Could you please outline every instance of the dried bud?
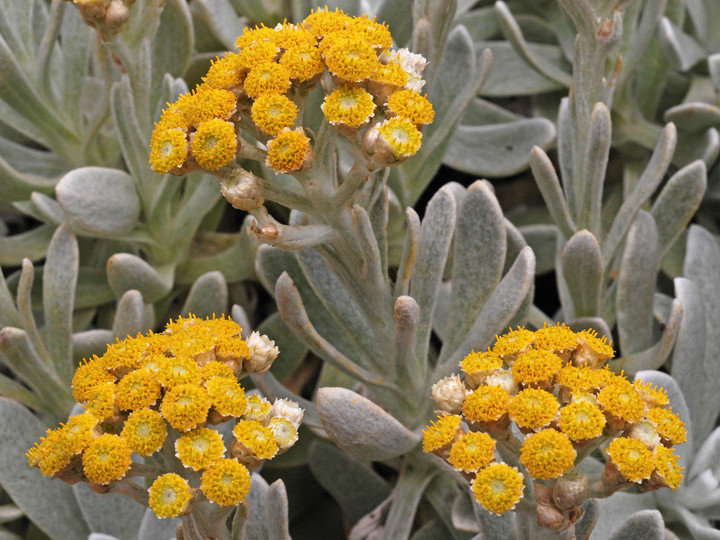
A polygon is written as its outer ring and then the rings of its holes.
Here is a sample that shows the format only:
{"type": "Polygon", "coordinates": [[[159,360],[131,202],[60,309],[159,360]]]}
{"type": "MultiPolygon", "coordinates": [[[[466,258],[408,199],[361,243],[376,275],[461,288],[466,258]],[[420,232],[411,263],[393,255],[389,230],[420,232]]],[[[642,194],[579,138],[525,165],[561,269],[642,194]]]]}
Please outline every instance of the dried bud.
{"type": "Polygon", "coordinates": [[[660,438],[656,426],[651,422],[647,420],[640,420],[632,425],[625,433],[624,435],[641,441],[648,449],[653,450],[660,442],[660,438]]]}
{"type": "Polygon", "coordinates": [[[240,169],[237,173],[223,180],[221,187],[221,192],[228,202],[236,209],[247,211],[257,208],[263,205],[264,201],[262,182],[260,178],[246,170],[240,169]]]}
{"type": "Polygon", "coordinates": [[[569,509],[573,507],[582,505],[587,497],[587,490],[588,484],[587,477],[581,474],[571,472],[563,476],[557,480],[553,488],[553,500],[556,506],[561,509],[569,509]]]}
{"type": "Polygon", "coordinates": [[[467,395],[467,390],[459,375],[455,374],[441,379],[432,386],[432,397],[440,410],[453,414],[461,414],[466,395],[467,395]]]}
{"type": "Polygon", "coordinates": [[[104,21],[107,26],[112,29],[118,29],[127,22],[129,15],[129,11],[123,0],[112,0],[112,1],[106,11],[104,21]]]}
{"type": "Polygon", "coordinates": [[[243,367],[249,372],[254,373],[262,373],[268,370],[279,353],[279,349],[275,346],[275,342],[267,337],[267,335],[260,335],[257,331],[253,331],[247,340],[247,344],[250,351],[250,359],[246,360],[243,367]]]}

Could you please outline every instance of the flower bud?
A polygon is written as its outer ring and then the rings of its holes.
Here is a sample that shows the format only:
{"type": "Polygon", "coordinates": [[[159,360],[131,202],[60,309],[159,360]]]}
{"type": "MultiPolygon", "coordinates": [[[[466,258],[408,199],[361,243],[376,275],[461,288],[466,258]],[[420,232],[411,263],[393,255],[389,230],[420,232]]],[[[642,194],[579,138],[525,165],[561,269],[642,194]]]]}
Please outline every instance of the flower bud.
{"type": "Polygon", "coordinates": [[[112,0],[112,1],[106,11],[104,21],[107,26],[112,29],[118,29],[127,22],[129,15],[129,10],[122,0],[112,0]]]}
{"type": "Polygon", "coordinates": [[[576,473],[571,472],[563,476],[557,480],[553,488],[553,500],[556,506],[561,509],[569,509],[583,504],[587,496],[588,481],[586,476],[576,473]]]}
{"type": "Polygon", "coordinates": [[[254,373],[263,373],[269,369],[279,353],[279,349],[275,345],[275,341],[271,340],[265,335],[260,335],[257,331],[253,331],[246,342],[250,351],[250,359],[246,360],[243,367],[249,372],[254,373]]]}
{"type": "Polygon", "coordinates": [[[286,399],[276,399],[270,410],[270,417],[281,417],[291,422],[296,429],[298,429],[303,419],[304,411],[296,402],[286,399]]]}
{"type": "Polygon", "coordinates": [[[453,414],[461,414],[467,391],[464,384],[458,374],[441,379],[432,386],[432,397],[440,410],[453,414]]]}
{"type": "Polygon", "coordinates": [[[248,171],[241,169],[236,174],[224,179],[221,185],[221,192],[228,202],[236,209],[247,211],[257,208],[263,205],[264,201],[262,182],[260,178],[248,171]]]}

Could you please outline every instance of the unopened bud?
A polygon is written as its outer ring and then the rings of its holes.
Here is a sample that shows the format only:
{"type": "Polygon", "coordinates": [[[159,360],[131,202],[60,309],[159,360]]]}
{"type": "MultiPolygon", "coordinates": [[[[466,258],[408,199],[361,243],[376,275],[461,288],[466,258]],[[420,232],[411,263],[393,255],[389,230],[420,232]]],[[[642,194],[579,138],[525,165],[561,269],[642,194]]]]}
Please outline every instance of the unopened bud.
{"type": "Polygon", "coordinates": [[[280,452],[284,452],[291,447],[297,442],[298,438],[297,428],[290,421],[283,417],[278,416],[271,418],[268,424],[268,428],[271,430],[278,446],[280,452]]]}
{"type": "Polygon", "coordinates": [[[440,410],[453,414],[461,414],[466,395],[467,395],[467,390],[459,375],[455,374],[439,380],[432,387],[432,397],[440,410]]]}
{"type": "Polygon", "coordinates": [[[563,476],[556,481],[553,490],[553,500],[556,506],[561,509],[569,509],[573,507],[582,505],[587,497],[587,489],[588,485],[587,476],[580,474],[571,472],[563,476]]]}
{"type": "Polygon", "coordinates": [[[270,410],[270,417],[281,417],[291,422],[295,429],[298,429],[303,420],[304,410],[296,402],[286,399],[276,399],[270,410]]]}
{"type": "Polygon", "coordinates": [[[123,0],[112,0],[112,1],[106,11],[104,21],[107,26],[112,29],[118,29],[127,22],[129,15],[129,11],[123,0]]]}
{"type": "Polygon", "coordinates": [[[221,192],[228,202],[236,209],[247,211],[258,208],[264,204],[264,193],[261,179],[250,172],[241,168],[236,174],[224,179],[221,185],[221,192]]]}
{"type": "Polygon", "coordinates": [[[269,339],[267,335],[260,335],[257,331],[253,331],[246,342],[250,350],[250,359],[245,361],[244,368],[251,373],[262,373],[268,370],[279,354],[279,350],[274,341],[269,339]]]}

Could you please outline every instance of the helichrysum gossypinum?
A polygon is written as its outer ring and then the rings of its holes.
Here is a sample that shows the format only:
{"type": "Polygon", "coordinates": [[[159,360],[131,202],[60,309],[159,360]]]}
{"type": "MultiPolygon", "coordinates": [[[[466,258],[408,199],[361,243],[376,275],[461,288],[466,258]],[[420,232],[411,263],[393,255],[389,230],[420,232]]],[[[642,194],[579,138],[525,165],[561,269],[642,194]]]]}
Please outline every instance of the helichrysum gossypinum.
{"type": "Polygon", "coordinates": [[[116,486],[116,491],[136,494],[144,489],[129,480],[135,475],[148,476],[151,469],[157,477],[151,485],[145,499],[158,517],[175,517],[188,511],[200,491],[211,501],[223,506],[232,506],[244,500],[250,488],[249,470],[289,449],[297,440],[297,430],[304,412],[293,402],[278,399],[274,404],[255,394],[248,398],[238,379],[250,372],[261,372],[267,370],[279,353],[273,341],[254,332],[247,341],[242,339],[240,326],[226,318],[202,320],[191,316],[170,322],[163,333],[151,333],[119,341],[109,347],[104,355],[82,362],[73,379],[73,396],[87,409],[84,413],[71,417],[66,424],[48,432],[27,454],[29,464],[40,469],[44,475],[60,478],[71,483],[86,481],[102,492],[102,486],[116,486]],[[235,421],[235,438],[227,449],[219,432],[207,427],[226,421],[235,421]],[[146,458],[144,464],[133,464],[132,453],[146,458]],[[177,473],[179,469],[188,470],[187,478],[177,473]],[[172,463],[179,465],[170,471],[165,468],[172,463]]]}
{"type": "Polygon", "coordinates": [[[435,110],[422,93],[422,73],[426,63],[424,58],[405,49],[395,50],[388,27],[366,16],[353,17],[326,8],[315,11],[298,24],[280,23],[274,28],[259,26],[245,31],[236,41],[237,50],[215,60],[199,87],[167,106],[155,128],[151,141],[150,165],[158,173],[183,174],[199,166],[210,171],[217,171],[232,163],[249,143],[245,137],[256,139],[262,147],[253,149],[252,156],[263,153],[266,165],[278,173],[294,173],[308,168],[312,161],[312,142],[303,129],[303,113],[307,95],[321,81],[325,98],[321,106],[325,119],[379,166],[396,164],[416,153],[421,146],[423,125],[432,122],[435,110]],[[242,125],[244,138],[238,136],[242,125]]]}
{"type": "Polygon", "coordinates": [[[524,495],[524,480],[527,474],[533,482],[537,503],[543,505],[543,512],[538,512],[538,522],[542,525],[557,518],[572,521],[586,498],[607,496],[619,489],[636,485],[645,490],[667,487],[678,489],[683,472],[671,447],[686,441],[684,424],[670,408],[665,391],[638,380],[633,383],[603,366],[615,353],[609,344],[591,331],[574,332],[564,325],[545,327],[534,332],[520,328],[499,337],[491,351],[468,354],[460,364],[465,380],[455,375],[440,380],[433,387],[433,396],[441,415],[424,430],[423,449],[441,457],[467,478],[477,502],[491,512],[501,514],[514,508],[524,495]],[[575,468],[581,459],[597,448],[605,456],[606,464],[602,474],[593,479],[580,474],[575,468]],[[496,446],[500,449],[507,463],[494,462],[496,446]],[[519,439],[514,436],[513,425],[524,436],[519,439]]]}

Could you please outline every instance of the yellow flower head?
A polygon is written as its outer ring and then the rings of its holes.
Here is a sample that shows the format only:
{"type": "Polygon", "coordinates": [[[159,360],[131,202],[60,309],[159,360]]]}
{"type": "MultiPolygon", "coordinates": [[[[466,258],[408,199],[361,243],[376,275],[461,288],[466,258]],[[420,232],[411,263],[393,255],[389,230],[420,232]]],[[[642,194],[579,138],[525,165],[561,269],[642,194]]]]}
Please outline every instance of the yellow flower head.
{"type": "Polygon", "coordinates": [[[262,24],[260,24],[252,28],[246,27],[243,32],[243,34],[236,39],[235,46],[240,49],[248,47],[256,42],[271,41],[274,37],[276,32],[273,28],[269,28],[262,24]]]}
{"type": "Polygon", "coordinates": [[[207,383],[210,380],[215,377],[227,378],[235,380],[235,375],[231,367],[224,362],[213,360],[202,366],[201,371],[201,379],[203,383],[207,383]]]}
{"type": "Polygon", "coordinates": [[[348,30],[354,32],[363,37],[365,41],[378,50],[382,50],[390,48],[393,43],[391,34],[387,25],[383,23],[377,23],[374,18],[370,19],[366,14],[353,19],[347,26],[348,30]]]}
{"type": "Polygon", "coordinates": [[[258,65],[274,61],[280,51],[278,47],[272,41],[258,41],[242,49],[238,55],[238,63],[241,68],[249,70],[258,65]]]}
{"type": "Polygon", "coordinates": [[[160,132],[168,130],[177,129],[184,131],[188,128],[190,124],[188,119],[178,106],[177,103],[172,104],[168,104],[167,108],[163,110],[160,120],[155,127],[155,132],[160,132]]]}
{"type": "Polygon", "coordinates": [[[246,413],[248,402],[242,387],[234,377],[228,377],[216,376],[207,381],[206,386],[209,395],[213,406],[217,412],[224,416],[240,417],[246,413]]]}
{"type": "Polygon", "coordinates": [[[208,85],[217,89],[231,90],[241,85],[245,78],[247,71],[241,64],[240,57],[237,53],[228,52],[223,58],[218,57],[213,61],[211,66],[203,80],[208,85]]]}
{"type": "Polygon", "coordinates": [[[251,484],[250,475],[246,467],[234,459],[224,459],[217,461],[204,472],[201,479],[201,489],[204,495],[211,501],[221,506],[234,506],[244,501],[249,492],[251,484]]]}
{"type": "Polygon", "coordinates": [[[208,468],[211,465],[224,456],[225,450],[221,435],[216,431],[212,429],[204,427],[200,427],[190,431],[179,437],[175,443],[176,455],[185,467],[197,471],[208,468]]]}
{"type": "Polygon", "coordinates": [[[379,65],[378,56],[371,44],[361,37],[346,36],[337,39],[324,53],[325,62],[330,72],[346,81],[355,82],[360,82],[366,79],[375,72],[379,65]]]}
{"type": "Polygon", "coordinates": [[[488,434],[480,432],[470,432],[465,434],[453,444],[448,457],[448,462],[454,467],[459,470],[473,472],[488,466],[494,460],[495,454],[495,442],[488,434]]]}
{"type": "Polygon", "coordinates": [[[120,409],[131,410],[136,410],[144,408],[154,404],[161,396],[161,386],[157,379],[150,371],[143,369],[139,369],[126,374],[118,383],[116,389],[116,404],[120,409]]]}
{"type": "Polygon", "coordinates": [[[379,64],[379,65],[375,72],[370,75],[369,79],[376,82],[389,84],[401,88],[405,86],[408,82],[408,74],[398,62],[391,62],[387,64],[379,64]]]}
{"type": "Polygon", "coordinates": [[[663,407],[669,404],[669,399],[665,390],[660,387],[653,387],[652,383],[647,383],[638,379],[633,382],[633,386],[648,408],[663,407]]]}
{"type": "Polygon", "coordinates": [[[571,392],[586,392],[597,387],[598,383],[596,372],[597,370],[592,370],[587,367],[578,367],[571,365],[566,365],[560,370],[557,377],[557,385],[568,388],[571,392]]]}
{"type": "Polygon", "coordinates": [[[129,369],[135,369],[139,364],[143,355],[147,349],[149,345],[147,338],[141,334],[135,337],[127,337],[122,340],[118,339],[116,343],[109,345],[106,352],[99,360],[105,369],[114,371],[125,372],[129,369]]]}
{"type": "Polygon", "coordinates": [[[432,452],[438,450],[451,443],[456,439],[458,432],[463,432],[462,426],[460,425],[461,417],[457,415],[446,415],[440,416],[423,430],[423,452],[432,452]]]}
{"type": "Polygon", "coordinates": [[[275,171],[279,173],[287,173],[299,170],[310,156],[312,151],[309,138],[299,129],[293,130],[286,129],[282,131],[273,139],[267,143],[268,153],[266,161],[267,165],[275,171]]]}
{"type": "Polygon", "coordinates": [[[652,452],[641,442],[636,439],[625,437],[620,437],[613,440],[608,446],[606,451],[609,456],[620,472],[627,480],[638,483],[650,477],[655,467],[655,465],[652,452]]]}
{"type": "Polygon", "coordinates": [[[192,498],[192,494],[188,481],[176,474],[172,473],[167,473],[158,477],[149,488],[149,506],[158,518],[171,518],[179,516],[186,508],[192,498]]]}
{"type": "Polygon", "coordinates": [[[87,412],[70,417],[67,423],[62,426],[62,431],[67,438],[68,448],[72,454],[77,454],[83,451],[87,447],[94,437],[94,431],[98,423],[98,419],[90,413],[87,412]]]}
{"type": "Polygon", "coordinates": [[[598,401],[603,407],[606,412],[618,419],[630,422],[635,422],[641,419],[645,412],[645,405],[643,401],[632,385],[625,381],[611,384],[602,389],[597,396],[598,401]]]}
{"type": "Polygon", "coordinates": [[[151,150],[149,162],[154,171],[161,174],[167,173],[183,165],[187,157],[188,149],[188,145],[185,131],[180,129],[172,129],[160,130],[156,129],[153,133],[150,145],[151,150]]]}
{"type": "Polygon", "coordinates": [[[535,331],[535,347],[539,349],[551,351],[558,353],[568,352],[576,348],[578,344],[578,337],[572,330],[565,325],[560,323],[554,326],[545,325],[542,329],[535,331]]]}
{"type": "Polygon", "coordinates": [[[186,356],[178,356],[174,357],[167,357],[160,362],[159,368],[156,374],[157,381],[166,389],[170,389],[181,384],[199,384],[201,380],[201,369],[194,360],[186,356]]]}
{"type": "Polygon", "coordinates": [[[646,412],[647,418],[657,426],[658,433],[663,441],[672,445],[680,444],[686,442],[687,438],[687,432],[683,422],[680,419],[678,415],[669,410],[661,408],[652,408],[646,412]]]}
{"type": "Polygon", "coordinates": [[[272,431],[267,427],[253,420],[242,420],[236,424],[233,430],[234,437],[248,453],[260,459],[272,459],[278,451],[278,446],[272,431]]]}
{"type": "Polygon", "coordinates": [[[576,334],[578,342],[578,346],[573,356],[573,362],[579,365],[586,364],[595,367],[602,365],[607,360],[614,356],[614,351],[611,345],[607,343],[606,337],[599,338],[594,330],[585,330],[576,334]]]}
{"type": "Polygon", "coordinates": [[[254,123],[265,133],[272,135],[278,134],[281,130],[292,126],[298,113],[298,109],[294,102],[284,95],[280,94],[262,94],[253,104],[251,110],[251,116],[254,123]]]}
{"type": "Polygon", "coordinates": [[[335,90],[326,97],[321,107],[324,114],[328,121],[334,125],[346,125],[352,127],[357,127],[366,123],[373,116],[375,107],[372,96],[368,92],[361,88],[349,87],[343,87],[335,90]]]}
{"type": "Polygon", "coordinates": [[[492,386],[482,385],[467,396],[463,405],[463,414],[470,422],[483,422],[494,421],[499,419],[508,412],[511,399],[510,394],[504,389],[498,386],[492,386]]]}
{"type": "Polygon", "coordinates": [[[196,127],[203,123],[213,119],[227,119],[235,112],[237,99],[234,93],[228,90],[213,88],[207,84],[203,84],[196,88],[192,93],[181,96],[177,102],[177,106],[187,118],[190,124],[196,127]]]}
{"type": "Polygon", "coordinates": [[[559,404],[556,398],[550,393],[541,389],[528,388],[520,392],[511,399],[509,410],[510,417],[518,426],[532,429],[534,430],[546,426],[553,420],[559,409],[559,404]]]}
{"type": "Polygon", "coordinates": [[[247,408],[243,416],[246,419],[264,423],[266,422],[270,414],[271,404],[268,400],[256,393],[254,393],[249,397],[247,408]]]}
{"type": "Polygon", "coordinates": [[[576,401],[565,406],[560,410],[559,427],[568,437],[574,441],[578,441],[592,439],[601,435],[606,423],[605,417],[601,410],[596,406],[586,401],[576,401]]]}
{"type": "Polygon", "coordinates": [[[133,452],[145,457],[154,453],[161,448],[167,436],[167,427],[166,423],[159,412],[151,409],[141,409],[130,414],[124,425],[120,436],[127,442],[133,452]]]}
{"type": "Polygon", "coordinates": [[[472,351],[459,364],[462,371],[463,371],[468,375],[488,375],[494,371],[503,367],[502,359],[496,354],[490,351],[482,352],[481,353],[472,351]]]}
{"type": "Polygon", "coordinates": [[[315,37],[322,37],[329,33],[342,30],[352,21],[352,18],[346,15],[340,10],[336,8],[333,12],[326,8],[324,11],[319,9],[316,11],[312,10],[310,15],[307,16],[302,22],[303,27],[312,33],[315,37]]]}
{"type": "Polygon", "coordinates": [[[45,436],[27,452],[28,464],[39,468],[42,474],[46,476],[52,476],[64,468],[70,461],[73,455],[73,443],[61,428],[54,430],[48,430],[45,436]]]}
{"type": "Polygon", "coordinates": [[[245,80],[244,85],[244,90],[251,98],[256,99],[263,94],[276,93],[283,94],[290,88],[290,74],[286,68],[280,64],[272,62],[266,62],[252,67],[245,80]]]}
{"type": "Polygon", "coordinates": [[[103,383],[111,383],[115,381],[115,377],[105,369],[97,357],[93,357],[93,360],[84,360],[76,370],[72,380],[73,394],[74,399],[78,402],[86,401],[90,396],[90,390],[97,385],[103,383]]]}
{"type": "Polygon", "coordinates": [[[92,389],[88,391],[88,397],[84,407],[86,411],[91,413],[101,421],[115,415],[115,384],[110,382],[95,385],[92,389]]]}
{"type": "Polygon", "coordinates": [[[544,350],[530,350],[519,355],[512,365],[512,373],[514,380],[521,384],[531,385],[536,383],[551,382],[560,371],[563,363],[560,357],[550,351],[544,350]]]}
{"type": "Polygon", "coordinates": [[[678,462],[678,457],[672,449],[659,445],[654,448],[653,453],[655,468],[655,473],[666,486],[674,490],[678,489],[683,477],[682,472],[685,467],[679,467],[678,462]]]}
{"type": "Polygon", "coordinates": [[[183,432],[194,428],[206,420],[211,403],[207,390],[203,387],[192,384],[185,384],[176,386],[166,393],[162,401],[160,409],[161,414],[173,428],[183,432]]]}
{"type": "Polygon", "coordinates": [[[527,469],[531,476],[541,479],[549,479],[556,478],[564,474],[574,463],[576,453],[568,436],[553,429],[546,429],[525,437],[521,447],[520,461],[527,469]]]}
{"type": "Polygon", "coordinates": [[[515,468],[503,463],[494,463],[478,472],[472,484],[472,490],[477,502],[487,510],[496,514],[501,514],[513,509],[522,497],[524,488],[523,475],[515,468]]]}
{"type": "Polygon", "coordinates": [[[532,346],[535,337],[534,333],[523,328],[518,328],[517,330],[508,332],[502,336],[496,336],[496,342],[492,350],[496,354],[500,356],[506,363],[511,364],[519,354],[527,351],[532,346]]]}
{"type": "Polygon", "coordinates": [[[82,458],[84,474],[91,482],[106,485],[113,481],[123,478],[132,463],[131,456],[132,450],[125,440],[119,436],[106,433],[92,440],[83,453],[82,458]]]}
{"type": "Polygon", "coordinates": [[[403,118],[406,118],[415,124],[428,124],[432,122],[434,117],[434,110],[427,98],[411,90],[400,90],[390,95],[388,99],[388,109],[393,113],[403,118]]]}
{"type": "Polygon", "coordinates": [[[298,439],[297,429],[291,421],[283,417],[272,417],[268,423],[268,428],[271,430],[280,450],[286,450],[296,443],[298,439]]]}
{"type": "Polygon", "coordinates": [[[414,155],[420,148],[422,139],[422,135],[411,121],[399,117],[395,117],[383,122],[378,129],[380,138],[387,144],[396,158],[405,158],[414,155]]]}
{"type": "Polygon", "coordinates": [[[230,163],[235,159],[238,143],[234,125],[230,122],[218,119],[211,119],[200,124],[194,134],[191,144],[192,153],[199,165],[208,170],[214,171],[230,163]]]}
{"type": "Polygon", "coordinates": [[[315,36],[303,27],[299,25],[294,25],[286,22],[276,27],[274,35],[271,40],[279,47],[285,51],[294,48],[299,47],[316,46],[317,42],[315,36]]]}
{"type": "Polygon", "coordinates": [[[324,72],[325,66],[321,53],[317,46],[313,45],[300,45],[289,48],[283,55],[279,62],[288,72],[292,80],[299,82],[305,82],[324,72]]]}

